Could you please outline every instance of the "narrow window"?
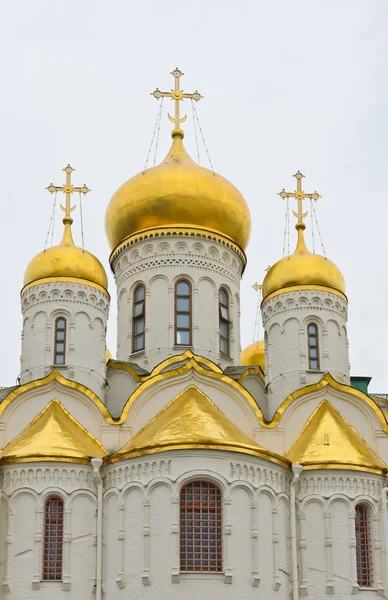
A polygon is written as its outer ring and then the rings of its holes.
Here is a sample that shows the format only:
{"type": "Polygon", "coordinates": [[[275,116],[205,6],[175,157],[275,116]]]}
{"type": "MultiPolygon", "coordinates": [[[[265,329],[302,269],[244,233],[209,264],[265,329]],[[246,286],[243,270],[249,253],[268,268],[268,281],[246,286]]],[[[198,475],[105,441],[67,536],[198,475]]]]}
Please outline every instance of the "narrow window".
{"type": "Polygon", "coordinates": [[[371,544],[370,521],[368,507],[364,504],[357,504],[356,509],[355,527],[356,533],[356,546],[357,568],[357,580],[360,587],[372,587],[373,580],[372,565],[372,551],[371,544]]]}
{"type": "Polygon", "coordinates": [[[132,352],[136,352],[145,349],[145,288],[143,284],[139,284],[134,290],[133,301],[133,318],[132,327],[133,331],[132,344],[132,352]]]}
{"type": "Polygon", "coordinates": [[[229,355],[230,349],[230,330],[229,307],[229,294],[225,288],[220,288],[219,293],[219,316],[220,338],[220,351],[225,354],[229,355]]]}
{"type": "Polygon", "coordinates": [[[175,292],[175,344],[180,345],[192,345],[191,322],[191,284],[185,280],[181,280],[176,283],[175,292]]]}
{"type": "Polygon", "coordinates": [[[62,317],[58,317],[55,322],[55,328],[54,351],[54,365],[65,365],[65,354],[66,332],[66,320],[62,317]]]}
{"type": "Polygon", "coordinates": [[[46,501],[44,515],[43,555],[43,580],[62,580],[62,575],[63,538],[63,526],[64,508],[62,499],[56,496],[52,496],[46,501]]]}
{"type": "Polygon", "coordinates": [[[308,332],[308,353],[309,369],[317,370],[320,368],[319,357],[318,329],[318,326],[314,323],[310,323],[307,328],[308,332]]]}
{"type": "Polygon", "coordinates": [[[195,481],[189,483],[182,488],[180,499],[180,569],[184,572],[222,572],[222,511],[221,490],[215,485],[206,481],[195,481]]]}

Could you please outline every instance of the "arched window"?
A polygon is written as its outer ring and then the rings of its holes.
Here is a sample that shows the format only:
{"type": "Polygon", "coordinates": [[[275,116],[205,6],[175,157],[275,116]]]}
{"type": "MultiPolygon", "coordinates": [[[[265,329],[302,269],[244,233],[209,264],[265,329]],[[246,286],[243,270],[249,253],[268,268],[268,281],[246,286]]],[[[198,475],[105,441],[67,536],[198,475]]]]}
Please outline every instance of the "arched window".
{"type": "Polygon", "coordinates": [[[358,504],[356,507],[355,526],[356,540],[357,576],[357,580],[360,587],[372,587],[373,581],[372,558],[371,533],[370,528],[370,518],[368,506],[364,504],[358,504]]]}
{"type": "Polygon", "coordinates": [[[318,327],[315,323],[310,323],[307,327],[308,335],[308,359],[309,369],[317,370],[320,368],[319,353],[318,327]]]}
{"type": "Polygon", "coordinates": [[[222,511],[221,490],[215,485],[206,481],[194,481],[185,485],[182,489],[180,497],[180,570],[184,572],[222,572],[222,511]]]}
{"type": "Polygon", "coordinates": [[[62,317],[58,317],[55,322],[55,328],[54,351],[54,365],[65,365],[65,355],[66,333],[66,320],[62,317]]]}
{"type": "Polygon", "coordinates": [[[175,344],[180,345],[185,345],[187,346],[192,344],[192,319],[191,312],[192,308],[191,303],[191,285],[189,281],[181,280],[176,283],[175,290],[175,344]]]}
{"type": "Polygon", "coordinates": [[[56,496],[52,496],[45,502],[44,519],[43,548],[43,572],[42,576],[43,580],[62,580],[62,574],[63,540],[64,510],[63,500],[56,496]]]}
{"type": "Polygon", "coordinates": [[[229,302],[229,296],[228,291],[224,288],[220,288],[219,293],[219,317],[220,339],[220,351],[225,354],[229,355],[230,349],[230,325],[229,302]]]}
{"type": "Polygon", "coordinates": [[[134,291],[133,298],[133,306],[132,329],[133,333],[132,338],[132,352],[143,350],[145,347],[145,288],[143,284],[138,284],[134,291]]]}

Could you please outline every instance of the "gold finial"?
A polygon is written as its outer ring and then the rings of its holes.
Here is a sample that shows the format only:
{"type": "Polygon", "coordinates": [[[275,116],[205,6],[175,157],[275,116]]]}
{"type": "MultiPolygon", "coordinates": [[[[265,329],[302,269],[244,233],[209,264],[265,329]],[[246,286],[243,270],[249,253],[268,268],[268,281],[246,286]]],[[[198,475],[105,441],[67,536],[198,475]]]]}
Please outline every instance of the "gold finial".
{"type": "Polygon", "coordinates": [[[158,88],[151,94],[158,100],[164,97],[171,97],[175,102],[175,115],[173,118],[169,113],[168,116],[169,120],[174,123],[175,127],[173,133],[178,131],[183,138],[183,133],[180,128],[180,125],[187,120],[187,114],[180,118],[180,102],[184,99],[192,99],[197,102],[203,97],[197,90],[191,94],[185,93],[180,88],[180,79],[184,74],[177,68],[171,73],[174,78],[174,90],[167,92],[160,91],[158,88]]]}
{"type": "Polygon", "coordinates": [[[71,175],[74,170],[69,163],[63,170],[66,174],[66,181],[65,185],[61,186],[55,186],[51,183],[46,189],[51,193],[57,192],[61,192],[65,193],[66,197],[66,203],[64,207],[61,203],[60,205],[61,209],[65,212],[65,216],[62,223],[72,225],[73,220],[69,214],[75,210],[76,206],[71,206],[71,194],[75,192],[79,192],[85,195],[91,191],[85,184],[81,187],[76,187],[72,185],[71,180],[71,175]]]}
{"type": "Polygon", "coordinates": [[[293,175],[297,181],[297,190],[293,192],[286,192],[284,188],[278,195],[283,199],[292,197],[297,199],[297,204],[298,212],[292,211],[294,215],[298,220],[296,226],[296,230],[304,230],[305,228],[304,218],[308,215],[308,210],[303,214],[303,199],[312,199],[316,201],[321,197],[316,190],[314,193],[306,194],[302,189],[302,180],[305,176],[299,171],[293,175]]]}
{"type": "Polygon", "coordinates": [[[251,287],[257,292],[262,289],[262,285],[257,282],[255,282],[251,287]]]}

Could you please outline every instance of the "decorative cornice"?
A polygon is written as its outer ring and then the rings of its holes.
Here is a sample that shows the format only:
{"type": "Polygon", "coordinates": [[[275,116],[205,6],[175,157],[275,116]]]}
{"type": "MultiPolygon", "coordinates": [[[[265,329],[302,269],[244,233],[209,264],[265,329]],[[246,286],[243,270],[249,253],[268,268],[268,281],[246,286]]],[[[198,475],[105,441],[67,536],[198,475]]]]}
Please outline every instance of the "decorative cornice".
{"type": "Polygon", "coordinates": [[[26,292],[32,288],[47,284],[54,283],[70,283],[74,284],[83,285],[97,290],[103,293],[110,301],[110,295],[108,291],[98,284],[88,280],[71,277],[50,277],[36,280],[23,287],[20,293],[22,297],[22,295],[26,292]]]}
{"type": "Polygon", "coordinates": [[[229,238],[214,230],[197,228],[192,228],[178,225],[176,226],[149,229],[141,231],[128,237],[113,250],[109,258],[112,270],[113,272],[113,262],[123,250],[139,242],[155,239],[160,239],[169,238],[173,236],[186,238],[186,237],[205,239],[219,243],[231,249],[238,255],[242,262],[244,271],[247,261],[246,256],[243,250],[229,238]]]}
{"type": "Polygon", "coordinates": [[[318,285],[302,285],[298,286],[292,286],[280,289],[273,292],[264,298],[261,304],[261,308],[270,300],[275,297],[281,295],[294,292],[301,291],[310,291],[308,290],[316,291],[320,291],[330,293],[338,296],[347,303],[348,301],[346,295],[332,288],[327,287],[318,285]]]}

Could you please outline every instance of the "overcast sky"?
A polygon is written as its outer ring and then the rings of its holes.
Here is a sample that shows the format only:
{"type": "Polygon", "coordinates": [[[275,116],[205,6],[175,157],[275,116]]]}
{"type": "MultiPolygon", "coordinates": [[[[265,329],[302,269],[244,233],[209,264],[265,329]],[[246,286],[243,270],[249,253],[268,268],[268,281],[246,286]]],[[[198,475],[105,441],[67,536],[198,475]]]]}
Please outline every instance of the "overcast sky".
{"type": "MultiPolygon", "coordinates": [[[[294,190],[293,173],[299,169],[305,174],[305,191],[318,190],[322,196],[316,210],[327,256],[339,266],[345,278],[350,309],[349,330],[352,375],[372,375],[371,392],[388,392],[387,295],[388,111],[388,3],[384,0],[286,0],[282,1],[242,0],[151,1],[111,0],[0,0],[0,163],[2,224],[0,242],[2,292],[0,296],[1,344],[0,385],[13,385],[19,372],[21,318],[19,297],[24,271],[30,259],[44,247],[53,199],[44,188],[52,181],[60,186],[65,178],[61,170],[69,161],[76,169],[74,184],[87,184],[93,191],[84,200],[85,247],[99,257],[108,271],[109,250],[104,231],[104,212],[111,196],[122,183],[143,168],[159,105],[150,94],[156,87],[167,90],[172,86],[171,70],[177,66],[185,73],[181,86],[188,91],[199,90],[205,97],[196,107],[215,170],[231,180],[246,197],[252,216],[252,234],[247,253],[248,265],[242,283],[242,346],[252,342],[257,298],[250,285],[263,279],[265,267],[282,257],[285,207],[277,194],[283,187],[294,190]]],[[[109,348],[115,352],[116,298],[114,280],[110,274],[112,302],[108,338],[109,348]]],[[[171,125],[164,114],[157,159],[163,158],[169,147],[171,125]]],[[[190,104],[185,105],[190,117],[185,125],[187,150],[196,157],[190,104]]],[[[57,210],[55,242],[61,237],[60,214],[57,210]]],[[[74,225],[76,242],[80,243],[79,214],[74,225]]],[[[306,237],[311,249],[311,227],[306,237]]]]}

